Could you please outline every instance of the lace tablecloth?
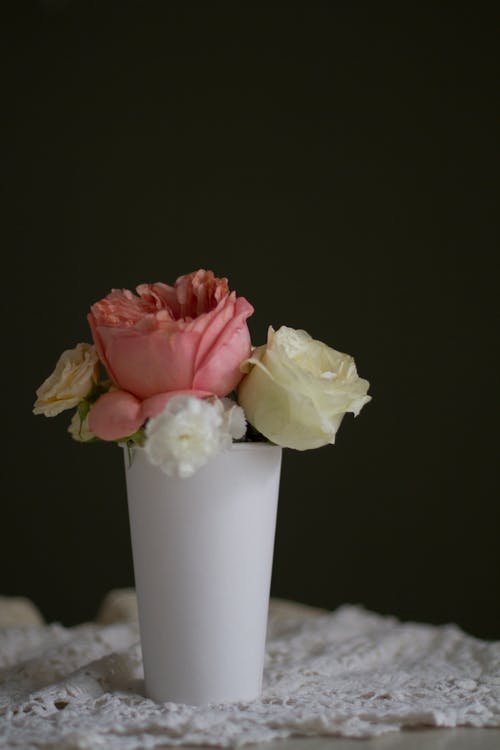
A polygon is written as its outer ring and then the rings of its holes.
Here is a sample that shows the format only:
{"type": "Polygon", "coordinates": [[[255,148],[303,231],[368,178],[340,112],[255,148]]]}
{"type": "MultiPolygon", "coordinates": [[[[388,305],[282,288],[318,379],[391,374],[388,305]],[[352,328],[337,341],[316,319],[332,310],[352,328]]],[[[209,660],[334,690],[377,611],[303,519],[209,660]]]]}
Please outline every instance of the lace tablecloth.
{"type": "Polygon", "coordinates": [[[90,750],[132,750],[173,745],[217,745],[226,747],[293,736],[338,735],[363,738],[414,726],[472,727],[500,727],[500,642],[484,642],[467,635],[454,625],[439,627],[409,623],[371,613],[358,606],[344,606],[330,614],[300,605],[271,601],[264,690],[260,700],[248,703],[213,705],[203,708],[172,704],[157,704],[143,697],[141,655],[132,605],[120,612],[120,607],[105,611],[98,622],[67,628],[53,624],[10,625],[0,628],[0,748],[90,750]]]}

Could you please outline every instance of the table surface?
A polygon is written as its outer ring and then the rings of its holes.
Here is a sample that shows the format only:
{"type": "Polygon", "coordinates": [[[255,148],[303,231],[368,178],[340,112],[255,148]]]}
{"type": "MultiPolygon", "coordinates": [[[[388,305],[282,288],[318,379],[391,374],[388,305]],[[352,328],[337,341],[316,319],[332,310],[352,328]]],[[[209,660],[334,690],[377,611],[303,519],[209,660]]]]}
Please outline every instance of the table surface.
{"type": "MultiPolygon", "coordinates": [[[[376,738],[359,739],[331,736],[296,737],[259,744],[251,744],[240,746],[251,750],[500,750],[500,728],[491,729],[479,728],[438,728],[432,727],[424,728],[421,724],[418,728],[388,733],[376,738]]],[[[134,592],[126,590],[125,592],[116,592],[114,605],[116,610],[113,617],[103,618],[101,622],[89,626],[98,630],[105,627],[103,623],[119,623],[122,627],[121,632],[128,627],[131,631],[130,636],[133,642],[137,641],[136,612],[137,606],[134,592]],[[118,604],[127,606],[120,616],[118,604]]],[[[272,601],[274,616],[278,618],[280,611],[283,616],[300,610],[303,618],[313,617],[314,612],[309,613],[304,610],[304,606],[286,602],[272,601]]],[[[42,629],[46,627],[38,614],[36,619],[31,612],[31,625],[42,629]]],[[[4,604],[13,606],[19,614],[20,601],[10,602],[4,599],[4,604]]],[[[97,657],[102,657],[100,650],[97,654],[89,653],[89,660],[93,663],[97,657]]],[[[200,746],[183,745],[184,750],[200,750],[200,746]]],[[[157,749],[171,747],[172,745],[155,745],[157,749]]],[[[19,617],[14,623],[7,619],[6,625],[19,623],[19,617]]],[[[73,678],[71,683],[74,687],[74,670],[69,673],[73,678]]],[[[329,727],[333,732],[336,728],[334,723],[329,727]]],[[[7,611],[9,607],[3,606],[4,616],[7,611]]],[[[107,653],[109,644],[107,644],[103,653],[107,653]]],[[[101,659],[97,663],[102,664],[106,659],[101,659]]],[[[76,628],[75,637],[80,632],[76,628]]],[[[86,632],[84,627],[81,636],[86,632]]],[[[0,611],[2,603],[0,596],[0,611]]],[[[427,627],[419,625],[420,629],[427,627]]],[[[90,642],[94,643],[94,636],[90,642]]]]}
{"type": "MultiPolygon", "coordinates": [[[[338,737],[326,737],[294,738],[260,744],[242,746],[242,750],[246,748],[250,750],[500,750],[500,729],[482,729],[468,728],[450,729],[419,729],[390,733],[378,738],[364,739],[349,739],[338,737]]],[[[200,750],[200,747],[183,746],[182,750],[200,750]]]]}

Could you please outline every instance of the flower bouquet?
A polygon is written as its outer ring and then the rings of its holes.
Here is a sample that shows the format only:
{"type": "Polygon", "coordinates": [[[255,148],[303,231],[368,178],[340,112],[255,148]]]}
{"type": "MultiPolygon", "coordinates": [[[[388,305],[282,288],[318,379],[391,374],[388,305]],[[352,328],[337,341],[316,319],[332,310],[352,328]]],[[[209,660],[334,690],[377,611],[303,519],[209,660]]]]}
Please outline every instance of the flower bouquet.
{"type": "Polygon", "coordinates": [[[68,430],[80,442],[113,441],[125,448],[127,490],[146,689],[151,698],[197,704],[227,700],[250,700],[260,695],[282,447],[304,450],[332,444],[345,412],[357,414],[368,400],[368,382],[358,377],[353,358],[329,347],[302,330],[269,328],[267,343],[252,349],[247,320],[254,311],[250,303],[229,290],[227,280],[202,269],[177,279],[174,286],[159,283],[138,285],[136,295],[128,290],[115,290],[91,306],[88,320],[94,344],[82,343],[62,354],[54,370],[37,391],[34,413],[52,417],[66,410],[74,410],[68,430]]]}

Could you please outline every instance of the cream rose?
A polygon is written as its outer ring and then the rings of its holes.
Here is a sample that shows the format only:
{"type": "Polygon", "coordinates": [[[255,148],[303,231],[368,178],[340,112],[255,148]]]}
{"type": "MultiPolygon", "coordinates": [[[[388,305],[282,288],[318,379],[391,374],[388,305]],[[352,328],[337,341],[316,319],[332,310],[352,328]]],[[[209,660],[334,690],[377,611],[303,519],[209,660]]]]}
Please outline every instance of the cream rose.
{"type": "Polygon", "coordinates": [[[362,407],[372,398],[367,395],[369,382],[358,377],[354,361],[351,356],[341,353],[314,339],[307,332],[282,326],[276,333],[270,326],[267,345],[256,348],[242,367],[248,373],[241,381],[238,390],[238,401],[243,408],[248,422],[271,441],[279,445],[300,450],[312,449],[335,442],[335,436],[345,412],[352,412],[357,417],[362,407]]]}
{"type": "Polygon", "coordinates": [[[36,392],[37,398],[33,410],[34,415],[42,414],[48,417],[53,417],[65,410],[73,408],[88,395],[94,383],[98,382],[99,360],[94,346],[86,343],[80,343],[73,349],[64,351],[57,363],[54,371],[42,384],[36,392]]]}

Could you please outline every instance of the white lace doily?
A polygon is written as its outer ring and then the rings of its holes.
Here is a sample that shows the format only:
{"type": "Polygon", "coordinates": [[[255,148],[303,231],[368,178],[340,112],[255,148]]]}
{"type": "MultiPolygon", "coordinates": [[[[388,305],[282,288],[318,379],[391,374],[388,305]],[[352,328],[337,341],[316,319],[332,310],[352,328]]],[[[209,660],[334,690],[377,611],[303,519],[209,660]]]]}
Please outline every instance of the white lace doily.
{"type": "Polygon", "coordinates": [[[170,704],[156,704],[141,695],[142,668],[137,625],[134,621],[83,625],[68,629],[56,624],[0,627],[0,748],[90,750],[132,750],[170,745],[213,745],[228,746],[279,739],[293,735],[336,735],[366,737],[417,725],[448,727],[464,726],[500,727],[500,643],[484,642],[464,634],[454,625],[439,627],[409,623],[371,613],[357,606],[345,606],[328,615],[303,606],[271,602],[264,691],[260,700],[249,703],[217,705],[201,708],[170,704]]]}

